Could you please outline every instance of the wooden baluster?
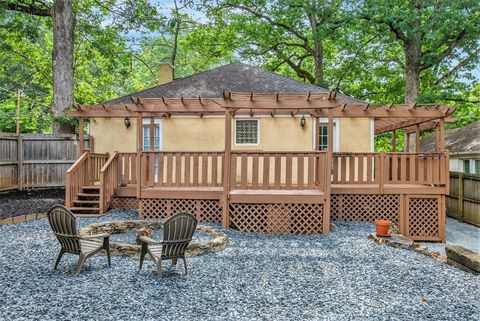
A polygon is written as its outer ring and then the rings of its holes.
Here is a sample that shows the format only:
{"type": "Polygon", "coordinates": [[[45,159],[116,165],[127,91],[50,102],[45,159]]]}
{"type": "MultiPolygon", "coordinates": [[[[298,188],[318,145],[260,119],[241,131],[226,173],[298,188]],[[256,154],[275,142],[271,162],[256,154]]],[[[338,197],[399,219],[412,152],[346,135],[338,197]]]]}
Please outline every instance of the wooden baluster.
{"type": "Polygon", "coordinates": [[[270,183],[270,157],[268,154],[264,154],[262,155],[263,161],[263,180],[262,184],[263,189],[269,189],[270,183]]]}
{"type": "Polygon", "coordinates": [[[285,184],[285,188],[289,190],[292,189],[292,154],[290,153],[288,154],[286,154],[286,171],[285,184]]]}
{"type": "Polygon", "coordinates": [[[303,154],[298,154],[297,159],[297,188],[299,189],[303,189],[305,188],[304,183],[304,171],[305,155],[303,154]]]}
{"type": "Polygon", "coordinates": [[[347,156],[343,155],[341,157],[341,171],[340,182],[344,184],[347,183],[346,174],[346,157],[347,156]]]}
{"type": "Polygon", "coordinates": [[[365,155],[361,154],[356,158],[358,159],[357,166],[358,170],[357,171],[357,183],[362,184],[360,183],[364,183],[364,156],[365,155]]]}
{"type": "Polygon", "coordinates": [[[275,189],[280,189],[281,185],[281,157],[280,155],[276,153],[274,156],[275,162],[274,182],[275,189]]]}
{"type": "Polygon", "coordinates": [[[212,186],[218,186],[218,153],[214,153],[212,156],[212,163],[211,168],[212,174],[211,178],[212,186]]]}
{"type": "Polygon", "coordinates": [[[199,155],[198,153],[194,153],[193,156],[193,186],[198,186],[199,184],[199,155]]]}
{"type": "Polygon", "coordinates": [[[258,189],[259,183],[259,158],[257,153],[254,153],[252,157],[252,189],[258,189]]]}
{"type": "Polygon", "coordinates": [[[181,181],[182,181],[181,177],[182,171],[182,153],[175,153],[175,182],[174,186],[180,186],[182,185],[181,181]]]}
{"type": "Polygon", "coordinates": [[[247,188],[247,178],[248,174],[247,169],[247,155],[246,153],[242,153],[241,155],[240,153],[241,158],[240,171],[240,180],[241,188],[243,189],[247,188]]]}
{"type": "Polygon", "coordinates": [[[209,156],[207,153],[203,153],[201,154],[202,156],[202,186],[207,186],[208,184],[208,162],[209,156]]]}
{"type": "Polygon", "coordinates": [[[315,176],[314,169],[314,158],[312,154],[310,152],[308,155],[308,160],[307,179],[308,189],[313,189],[314,187],[314,174],[315,176]]]}

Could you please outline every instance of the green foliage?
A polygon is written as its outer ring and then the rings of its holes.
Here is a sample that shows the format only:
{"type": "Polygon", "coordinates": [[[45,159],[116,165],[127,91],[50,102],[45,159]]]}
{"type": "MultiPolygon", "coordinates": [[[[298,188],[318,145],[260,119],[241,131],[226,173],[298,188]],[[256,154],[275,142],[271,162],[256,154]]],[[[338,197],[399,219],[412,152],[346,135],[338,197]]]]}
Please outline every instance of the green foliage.
{"type": "MultiPolygon", "coordinates": [[[[405,73],[405,48],[389,24],[394,25],[408,37],[421,36],[423,54],[419,63],[429,67],[421,71],[421,95],[418,102],[435,102],[449,105],[457,109],[454,116],[460,121],[448,126],[459,126],[480,119],[480,91],[478,66],[479,60],[479,2],[472,0],[433,1],[366,0],[362,1],[232,0],[204,1],[196,4],[192,1],[161,2],[157,1],[81,0],[74,2],[75,20],[74,66],[75,98],[76,103],[97,103],[157,85],[157,63],[175,60],[175,78],[184,77],[237,59],[307,82],[320,83],[330,88],[372,103],[402,103],[404,99],[405,73]],[[314,57],[315,45],[321,45],[323,80],[317,75],[319,63],[314,57]],[[444,55],[450,44],[464,29],[466,34],[444,55]],[[312,17],[316,24],[312,28],[312,17]]],[[[16,90],[22,89],[21,106],[22,132],[47,132],[51,130],[50,107],[52,103],[52,23],[49,17],[37,17],[7,10],[5,6],[0,6],[0,131],[15,131],[16,90]]],[[[391,135],[385,133],[376,139],[377,150],[389,150],[391,135]]],[[[403,147],[403,135],[398,131],[397,144],[400,151],[403,147]]]]}

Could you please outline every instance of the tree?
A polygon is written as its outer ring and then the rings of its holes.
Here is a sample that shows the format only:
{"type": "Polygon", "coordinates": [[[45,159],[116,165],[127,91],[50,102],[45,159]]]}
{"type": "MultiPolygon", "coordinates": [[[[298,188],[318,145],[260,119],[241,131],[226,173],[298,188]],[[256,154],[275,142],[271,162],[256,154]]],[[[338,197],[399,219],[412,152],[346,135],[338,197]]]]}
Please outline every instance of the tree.
{"type": "Polygon", "coordinates": [[[242,56],[260,59],[272,70],[280,70],[285,64],[299,77],[313,84],[326,86],[325,67],[325,48],[344,24],[342,0],[314,1],[278,0],[274,1],[258,0],[224,0],[210,6],[209,11],[216,19],[215,23],[218,28],[232,28],[237,36],[230,41],[235,41],[241,49],[242,56]]]}
{"type": "Polygon", "coordinates": [[[405,87],[404,97],[406,103],[414,103],[420,98],[421,77],[426,71],[432,69],[445,72],[438,75],[437,85],[445,79],[462,71],[471,69],[479,54],[478,50],[480,29],[480,17],[478,13],[480,9],[480,3],[475,0],[452,0],[448,1],[428,0],[408,0],[404,1],[388,0],[367,0],[357,4],[358,17],[376,25],[393,35],[394,39],[401,44],[404,55],[404,65],[405,87]],[[445,68],[453,63],[453,67],[445,68]]]}

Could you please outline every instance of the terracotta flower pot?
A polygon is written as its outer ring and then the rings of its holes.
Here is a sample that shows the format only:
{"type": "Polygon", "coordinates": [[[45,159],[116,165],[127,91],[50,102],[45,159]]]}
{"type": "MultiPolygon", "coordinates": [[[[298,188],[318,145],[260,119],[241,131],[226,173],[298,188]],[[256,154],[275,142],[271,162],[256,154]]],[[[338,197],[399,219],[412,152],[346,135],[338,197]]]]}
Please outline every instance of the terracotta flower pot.
{"type": "Polygon", "coordinates": [[[389,227],[390,229],[391,222],[387,220],[375,220],[376,235],[379,236],[386,237],[390,237],[391,235],[389,232],[389,227]]]}

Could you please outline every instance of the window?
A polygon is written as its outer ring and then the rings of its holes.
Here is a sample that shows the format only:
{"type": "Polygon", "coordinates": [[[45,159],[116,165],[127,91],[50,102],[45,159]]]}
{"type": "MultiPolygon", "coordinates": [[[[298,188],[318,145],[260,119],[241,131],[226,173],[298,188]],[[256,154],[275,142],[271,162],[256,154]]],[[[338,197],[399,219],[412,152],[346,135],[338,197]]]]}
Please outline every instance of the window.
{"type": "Polygon", "coordinates": [[[480,174],[480,160],[475,160],[475,174],[480,174]]]}
{"type": "MultiPolygon", "coordinates": [[[[319,150],[327,150],[328,148],[328,124],[322,123],[323,124],[319,124],[319,150]]],[[[335,122],[333,125],[333,130],[335,134],[336,125],[335,122]]],[[[334,147],[336,143],[336,138],[334,133],[334,147]]]]}
{"type": "Polygon", "coordinates": [[[235,144],[240,145],[259,145],[259,124],[258,119],[235,119],[235,144]]]}
{"type": "Polygon", "coordinates": [[[464,160],[464,172],[465,174],[469,174],[471,173],[470,166],[470,160],[464,160]]]}
{"type": "MultiPolygon", "coordinates": [[[[143,127],[142,125],[143,133],[143,150],[146,151],[150,151],[151,142],[150,127],[150,120],[146,118],[143,122],[143,127]]],[[[161,149],[160,142],[161,142],[160,138],[161,132],[161,120],[159,119],[155,119],[154,124],[154,140],[153,142],[154,146],[154,150],[157,151],[161,149]]]]}

